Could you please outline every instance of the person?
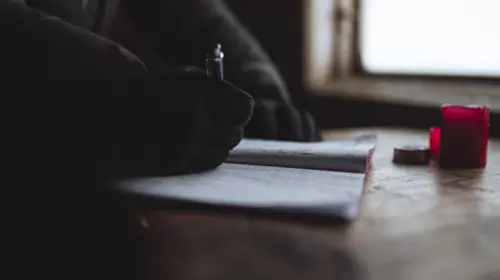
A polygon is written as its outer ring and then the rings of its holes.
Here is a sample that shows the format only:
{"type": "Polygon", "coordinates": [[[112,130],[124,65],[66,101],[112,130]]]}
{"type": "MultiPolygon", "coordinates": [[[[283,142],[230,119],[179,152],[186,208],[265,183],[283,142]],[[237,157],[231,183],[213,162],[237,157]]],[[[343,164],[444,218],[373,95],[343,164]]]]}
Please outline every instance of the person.
{"type": "MultiPolygon", "coordinates": [[[[134,168],[153,170],[155,165],[166,173],[181,173],[216,167],[227,157],[229,151],[243,137],[301,141],[314,141],[319,137],[310,114],[294,105],[278,71],[254,39],[241,25],[221,0],[150,0],[144,1],[122,0],[72,0],[68,1],[40,0],[9,0],[2,3],[1,28],[5,38],[3,65],[9,80],[35,80],[48,88],[44,93],[70,92],[86,97],[85,109],[79,104],[82,110],[93,111],[93,118],[86,118],[87,136],[94,135],[105,124],[109,127],[121,127],[125,130],[115,134],[113,142],[123,144],[123,149],[115,154],[123,156],[119,162],[138,163],[134,168]],[[225,47],[225,75],[228,82],[215,82],[198,71],[179,71],[184,66],[203,68],[205,53],[216,41],[225,47]],[[210,113],[220,113],[219,118],[206,118],[210,113]],[[120,86],[121,96],[114,96],[120,86]],[[111,91],[111,80],[116,81],[111,91]],[[121,121],[127,124],[112,123],[121,121]]],[[[59,114],[69,124],[71,115],[78,119],[86,113],[74,107],[70,115],[46,104],[38,107],[37,116],[59,114]]],[[[36,98],[28,97],[23,102],[41,102],[36,98]]],[[[104,150],[103,144],[95,152],[104,150]]],[[[60,123],[58,127],[70,128],[60,123]]],[[[51,121],[63,121],[53,117],[51,121]]],[[[52,123],[45,120],[44,125],[52,123]]]]}
{"type": "Polygon", "coordinates": [[[125,176],[165,176],[197,172],[215,168],[223,162],[232,148],[244,137],[302,141],[319,140],[313,120],[306,111],[294,104],[276,68],[253,38],[241,25],[221,0],[2,0],[0,4],[0,63],[3,99],[0,103],[0,122],[3,132],[1,151],[5,168],[2,180],[14,220],[13,241],[17,243],[16,254],[23,252],[20,264],[31,269],[23,271],[43,279],[131,279],[135,274],[128,269],[141,260],[142,247],[135,236],[137,223],[128,213],[129,207],[105,188],[110,181],[125,176]],[[194,69],[203,67],[206,52],[215,42],[221,43],[225,50],[226,81],[217,81],[194,69]]]}

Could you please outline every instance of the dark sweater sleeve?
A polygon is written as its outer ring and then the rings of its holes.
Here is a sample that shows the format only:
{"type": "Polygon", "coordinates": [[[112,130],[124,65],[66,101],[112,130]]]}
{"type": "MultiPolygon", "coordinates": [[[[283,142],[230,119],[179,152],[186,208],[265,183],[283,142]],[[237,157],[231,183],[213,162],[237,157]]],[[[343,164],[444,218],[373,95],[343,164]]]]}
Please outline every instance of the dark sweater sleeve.
{"type": "Polygon", "coordinates": [[[55,78],[60,79],[84,76],[94,78],[112,75],[122,75],[126,73],[144,72],[145,68],[140,60],[121,46],[100,36],[66,22],[58,18],[18,2],[8,1],[0,3],[0,29],[2,36],[2,52],[0,56],[2,60],[2,67],[6,68],[7,77],[40,78],[55,78]],[[122,71],[114,71],[119,68],[122,71]]]}
{"type": "Polygon", "coordinates": [[[225,75],[227,80],[248,91],[255,97],[263,97],[290,104],[290,98],[285,85],[278,71],[256,40],[242,25],[236,18],[224,2],[220,0],[194,0],[190,1],[176,0],[125,0],[124,4],[126,11],[145,40],[173,66],[194,65],[204,68],[204,59],[207,52],[216,43],[221,43],[225,51],[225,75]]]}
{"type": "Polygon", "coordinates": [[[14,166],[14,162],[23,167],[17,170],[36,170],[37,174],[68,174],[61,170],[55,170],[62,167],[75,170],[84,164],[88,171],[99,168],[96,164],[106,165],[106,161],[114,157],[118,143],[120,132],[128,115],[130,103],[128,93],[110,80],[119,80],[120,75],[128,76],[146,72],[141,62],[117,44],[18,2],[6,1],[0,3],[0,32],[2,40],[0,55],[1,83],[0,121],[3,132],[1,149],[3,155],[12,155],[2,157],[2,161],[14,166]],[[99,79],[106,77],[107,82],[99,79]]]}

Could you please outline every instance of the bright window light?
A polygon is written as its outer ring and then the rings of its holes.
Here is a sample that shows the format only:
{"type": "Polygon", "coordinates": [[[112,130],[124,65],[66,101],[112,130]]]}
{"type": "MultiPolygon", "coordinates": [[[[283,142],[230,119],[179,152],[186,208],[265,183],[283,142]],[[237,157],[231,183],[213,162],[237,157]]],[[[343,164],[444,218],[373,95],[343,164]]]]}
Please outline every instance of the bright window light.
{"type": "Polygon", "coordinates": [[[469,76],[483,76],[496,77],[500,75],[500,0],[361,0],[361,22],[360,27],[361,55],[364,68],[369,72],[380,74],[407,74],[430,75],[469,76]]]}

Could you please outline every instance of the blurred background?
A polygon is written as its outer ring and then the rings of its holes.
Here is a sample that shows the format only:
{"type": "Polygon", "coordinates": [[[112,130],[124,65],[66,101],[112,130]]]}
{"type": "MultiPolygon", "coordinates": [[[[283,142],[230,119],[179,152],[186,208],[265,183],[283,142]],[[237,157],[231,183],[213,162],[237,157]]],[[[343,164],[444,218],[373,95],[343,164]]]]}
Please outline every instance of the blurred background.
{"type": "Polygon", "coordinates": [[[500,136],[500,34],[500,18],[496,15],[500,8],[500,1],[494,0],[317,0],[226,0],[240,19],[258,39],[282,73],[294,97],[298,102],[307,103],[322,128],[361,126],[398,126],[424,128],[439,124],[440,120],[439,106],[448,103],[461,104],[488,105],[492,108],[491,123],[491,136],[500,136]]]}

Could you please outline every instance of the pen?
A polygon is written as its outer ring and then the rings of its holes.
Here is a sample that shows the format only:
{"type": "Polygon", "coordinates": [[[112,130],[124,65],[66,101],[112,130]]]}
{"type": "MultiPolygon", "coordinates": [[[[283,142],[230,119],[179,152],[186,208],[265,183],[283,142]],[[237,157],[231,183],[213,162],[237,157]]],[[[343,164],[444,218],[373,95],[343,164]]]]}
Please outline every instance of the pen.
{"type": "Polygon", "coordinates": [[[224,80],[224,75],[223,62],[224,54],[222,50],[221,44],[216,44],[215,48],[212,50],[208,52],[206,59],[205,65],[207,74],[209,77],[213,77],[219,80],[224,80]]]}

